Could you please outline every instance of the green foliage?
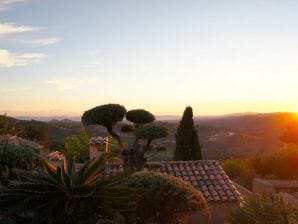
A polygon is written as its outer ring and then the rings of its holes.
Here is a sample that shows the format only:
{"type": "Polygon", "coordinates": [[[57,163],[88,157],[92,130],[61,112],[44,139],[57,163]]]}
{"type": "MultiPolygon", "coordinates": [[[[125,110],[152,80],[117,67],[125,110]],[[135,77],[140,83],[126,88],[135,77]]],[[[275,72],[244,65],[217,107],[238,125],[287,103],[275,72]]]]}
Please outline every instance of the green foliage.
{"type": "Polygon", "coordinates": [[[288,145],[288,146],[269,155],[254,158],[253,161],[253,165],[256,172],[258,176],[274,178],[279,179],[297,179],[298,177],[298,147],[296,146],[292,146],[288,145]]]}
{"type": "Polygon", "coordinates": [[[41,144],[42,144],[45,149],[46,149],[49,147],[50,143],[49,136],[49,132],[48,128],[44,126],[40,127],[34,126],[35,125],[31,125],[27,127],[26,127],[23,134],[25,138],[31,141],[37,141],[41,144]]]}
{"type": "Polygon", "coordinates": [[[102,125],[106,127],[110,127],[115,125],[117,122],[122,121],[126,113],[126,108],[118,104],[108,104],[104,105],[98,106],[87,111],[85,111],[82,117],[82,122],[86,125],[102,125]]]}
{"type": "Polygon", "coordinates": [[[31,170],[37,167],[39,161],[39,157],[41,154],[41,152],[39,148],[29,142],[25,141],[18,145],[14,144],[15,143],[8,142],[5,140],[0,140],[0,174],[5,175],[7,175],[8,170],[15,168],[30,170],[31,170]]]}
{"type": "Polygon", "coordinates": [[[147,111],[143,109],[134,109],[136,110],[131,110],[127,112],[126,117],[127,120],[133,123],[137,126],[140,126],[144,124],[151,123],[155,120],[155,118],[153,114],[148,111],[147,111]]]}
{"type": "Polygon", "coordinates": [[[21,135],[23,132],[22,128],[19,125],[17,121],[10,119],[4,114],[5,115],[0,115],[0,135],[4,135],[8,134],[15,135],[21,135]]]}
{"type": "MultiPolygon", "coordinates": [[[[120,159],[121,149],[117,143],[117,141],[110,136],[109,137],[108,151],[111,157],[109,161],[114,162],[120,162],[120,159]]],[[[124,141],[124,146],[126,146],[126,144],[124,141]]]]}
{"type": "Polygon", "coordinates": [[[298,179],[298,147],[295,145],[287,145],[287,146],[277,151],[267,155],[263,155],[254,157],[247,159],[230,159],[222,161],[222,166],[225,171],[233,180],[249,189],[252,189],[253,178],[260,177],[270,179],[298,179]]]}
{"type": "Polygon", "coordinates": [[[84,128],[83,127],[80,131],[80,134],[67,137],[66,136],[65,143],[65,148],[63,152],[67,158],[74,158],[75,161],[80,163],[85,162],[89,160],[89,138],[90,138],[88,134],[84,128]]]}
{"type": "Polygon", "coordinates": [[[108,104],[104,105],[98,106],[87,111],[85,111],[82,117],[82,121],[84,125],[100,125],[104,126],[112,137],[116,139],[120,147],[123,148],[122,142],[120,136],[116,133],[113,130],[113,126],[117,124],[120,121],[122,121],[126,113],[126,111],[125,107],[118,104],[108,104]]]}
{"type": "Polygon", "coordinates": [[[288,125],[286,128],[286,129],[280,137],[280,140],[285,143],[290,144],[294,144],[298,145],[298,121],[297,121],[289,124],[288,125]]]}
{"type": "MultiPolygon", "coordinates": [[[[141,139],[146,140],[150,143],[151,143],[151,141],[161,138],[167,137],[168,133],[167,129],[166,128],[154,125],[145,125],[139,127],[134,130],[134,133],[137,139],[141,139]]],[[[149,146],[148,144],[147,146],[149,146]]]]}
{"type": "Polygon", "coordinates": [[[292,207],[289,205],[284,203],[281,198],[272,196],[258,195],[257,196],[247,199],[243,202],[241,206],[234,209],[229,215],[227,219],[227,224],[292,224],[298,222],[298,212],[297,208],[292,207]]]}
{"type": "Polygon", "coordinates": [[[249,159],[228,159],[223,161],[221,165],[229,177],[241,185],[249,189],[252,189],[252,182],[255,175],[253,165],[251,160],[249,159]]]}
{"type": "Polygon", "coordinates": [[[198,160],[202,159],[201,151],[201,147],[199,143],[199,140],[197,131],[194,125],[193,116],[193,112],[191,107],[186,107],[186,108],[183,114],[182,120],[181,120],[177,130],[176,137],[176,146],[174,154],[174,159],[177,160],[198,160]]]}
{"type": "Polygon", "coordinates": [[[133,126],[128,124],[126,124],[121,127],[121,131],[124,133],[129,133],[133,131],[133,126]]]}
{"type": "Polygon", "coordinates": [[[93,125],[95,124],[104,126],[112,137],[117,141],[121,150],[121,156],[123,161],[123,165],[124,169],[141,170],[147,159],[143,157],[147,150],[151,149],[150,145],[153,140],[167,136],[167,130],[163,128],[157,126],[149,125],[143,126],[144,124],[153,122],[155,118],[151,113],[145,110],[141,109],[131,110],[126,113],[126,109],[122,106],[118,104],[108,104],[93,108],[85,112],[82,117],[82,121],[84,125],[93,125]],[[128,121],[132,121],[133,125],[126,125],[122,126],[121,131],[126,133],[130,133],[134,134],[135,138],[133,145],[129,148],[125,148],[122,141],[121,137],[115,132],[114,133],[113,127],[117,122],[122,121],[125,115],[128,121]],[[147,140],[146,146],[142,146],[139,142],[140,139],[147,140]]]}
{"type": "Polygon", "coordinates": [[[32,218],[30,223],[51,224],[71,224],[75,223],[86,224],[93,224],[100,220],[113,218],[113,215],[120,211],[132,209],[136,207],[137,198],[135,192],[131,188],[118,185],[130,175],[128,174],[120,174],[115,176],[107,177],[103,174],[106,169],[106,163],[109,158],[109,154],[103,154],[100,158],[86,163],[80,170],[75,170],[75,166],[72,160],[68,162],[61,168],[56,166],[49,161],[43,160],[43,170],[29,171],[15,169],[14,172],[26,181],[12,186],[7,189],[0,192],[0,212],[10,214],[10,217],[19,217],[19,214],[32,218]]]}
{"type": "Polygon", "coordinates": [[[187,215],[197,211],[204,211],[207,207],[207,203],[202,194],[188,183],[178,178],[164,174],[152,172],[139,172],[134,174],[125,181],[125,186],[131,187],[137,190],[141,196],[139,204],[134,214],[136,223],[150,223],[165,224],[184,223],[185,219],[187,215]]]}

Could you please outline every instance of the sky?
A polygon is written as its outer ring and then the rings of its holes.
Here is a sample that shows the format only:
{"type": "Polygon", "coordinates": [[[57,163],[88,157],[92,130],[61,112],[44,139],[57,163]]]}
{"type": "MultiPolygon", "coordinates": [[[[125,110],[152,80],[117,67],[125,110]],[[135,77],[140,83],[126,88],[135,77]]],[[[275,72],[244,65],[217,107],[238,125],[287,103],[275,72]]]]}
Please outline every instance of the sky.
{"type": "Polygon", "coordinates": [[[13,116],[27,115],[42,116],[79,116],[86,110],[98,105],[109,103],[119,103],[130,109],[143,108],[157,115],[181,115],[186,105],[192,106],[196,115],[215,115],[246,112],[265,112],[288,111],[298,112],[298,1],[294,0],[208,0],[35,0],[0,0],[0,112],[13,116]]]}

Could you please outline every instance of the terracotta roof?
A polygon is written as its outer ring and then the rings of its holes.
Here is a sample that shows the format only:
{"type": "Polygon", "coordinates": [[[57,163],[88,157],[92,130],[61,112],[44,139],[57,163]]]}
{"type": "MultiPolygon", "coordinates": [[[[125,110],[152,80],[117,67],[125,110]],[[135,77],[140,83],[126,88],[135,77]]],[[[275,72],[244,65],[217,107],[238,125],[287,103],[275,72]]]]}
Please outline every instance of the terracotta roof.
{"type": "Polygon", "coordinates": [[[62,153],[58,151],[53,151],[55,152],[52,152],[46,155],[47,159],[52,160],[63,160],[65,157],[62,153]]]}
{"type": "MultiPolygon", "coordinates": [[[[173,161],[153,163],[148,163],[149,170],[162,173],[166,173],[173,176],[180,178],[188,182],[197,189],[203,193],[208,202],[226,202],[241,201],[242,199],[241,195],[236,188],[230,179],[226,174],[218,162],[213,160],[200,160],[196,161],[173,161]]],[[[121,163],[116,165],[109,165],[108,170],[108,174],[113,174],[119,172],[123,170],[121,163]]]]}
{"type": "Polygon", "coordinates": [[[106,145],[108,142],[108,137],[103,137],[99,136],[97,137],[91,137],[89,141],[89,144],[92,145],[106,145]]]}

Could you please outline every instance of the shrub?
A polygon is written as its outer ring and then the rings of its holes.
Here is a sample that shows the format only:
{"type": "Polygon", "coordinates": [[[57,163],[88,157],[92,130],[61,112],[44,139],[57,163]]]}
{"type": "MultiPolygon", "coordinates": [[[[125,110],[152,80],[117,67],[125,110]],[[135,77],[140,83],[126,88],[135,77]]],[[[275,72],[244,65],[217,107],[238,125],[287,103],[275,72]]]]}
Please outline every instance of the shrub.
{"type": "Polygon", "coordinates": [[[252,189],[252,184],[255,174],[252,162],[248,159],[227,159],[222,162],[222,166],[225,171],[229,177],[241,185],[249,189],[252,189]]]}
{"type": "Polygon", "coordinates": [[[202,194],[188,183],[175,177],[164,174],[143,171],[136,173],[130,177],[128,179],[125,183],[126,186],[131,187],[137,190],[141,196],[139,204],[134,214],[136,223],[147,223],[151,222],[156,223],[165,223],[169,224],[176,223],[184,223],[186,216],[191,213],[198,211],[202,211],[206,209],[207,205],[206,201],[202,194]]]}
{"type": "Polygon", "coordinates": [[[22,143],[18,145],[4,140],[0,140],[0,173],[7,173],[7,169],[16,168],[28,170],[30,170],[34,169],[38,165],[39,157],[41,153],[40,149],[38,148],[34,145],[27,141],[23,141],[22,143]]]}
{"type": "Polygon", "coordinates": [[[123,173],[112,176],[105,176],[106,164],[110,155],[105,153],[100,157],[85,164],[85,165],[76,171],[74,161],[65,161],[65,166],[59,167],[48,161],[43,160],[43,169],[39,169],[34,171],[28,171],[17,169],[12,170],[25,181],[10,186],[6,189],[0,191],[0,214],[11,218],[15,220],[22,217],[22,219],[16,223],[63,224],[71,224],[75,223],[84,224],[93,224],[100,220],[109,220],[114,218],[117,213],[122,210],[127,210],[135,208],[138,198],[133,189],[120,186],[121,181],[125,180],[130,174],[123,173]],[[26,222],[27,218],[30,218],[30,222],[26,222]]]}
{"type": "Polygon", "coordinates": [[[261,157],[257,157],[253,159],[253,163],[255,170],[257,174],[258,175],[266,178],[267,177],[282,179],[297,179],[298,177],[298,148],[289,146],[285,148],[266,156],[261,157]]]}
{"type": "Polygon", "coordinates": [[[281,198],[272,196],[259,195],[254,197],[247,199],[241,204],[241,206],[233,209],[227,218],[227,224],[261,224],[259,223],[266,224],[288,224],[297,223],[298,219],[298,209],[284,203],[281,198]]]}
{"type": "Polygon", "coordinates": [[[80,134],[66,137],[65,140],[65,147],[64,154],[69,158],[74,158],[76,162],[82,162],[80,163],[87,162],[89,158],[89,136],[84,128],[82,128],[80,132],[80,134]]]}

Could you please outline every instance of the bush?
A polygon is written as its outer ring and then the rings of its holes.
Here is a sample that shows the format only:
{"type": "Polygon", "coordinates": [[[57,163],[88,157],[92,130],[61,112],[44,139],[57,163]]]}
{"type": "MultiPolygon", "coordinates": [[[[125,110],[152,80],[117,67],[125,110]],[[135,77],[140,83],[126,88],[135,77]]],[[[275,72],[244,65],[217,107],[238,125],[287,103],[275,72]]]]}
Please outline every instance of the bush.
{"type": "Polygon", "coordinates": [[[264,177],[266,178],[271,177],[269,178],[286,179],[297,179],[298,177],[298,148],[293,146],[289,146],[285,148],[271,154],[267,156],[259,157],[257,157],[253,159],[253,164],[256,172],[258,176],[264,177]]]}
{"type": "Polygon", "coordinates": [[[6,173],[7,169],[16,168],[28,170],[30,170],[34,169],[38,165],[39,157],[41,154],[41,152],[39,148],[29,142],[25,141],[18,145],[4,140],[0,140],[0,169],[1,173],[6,173]]]}
{"type": "Polygon", "coordinates": [[[298,219],[298,209],[284,203],[281,198],[272,196],[259,195],[245,200],[241,206],[234,209],[232,211],[227,218],[227,224],[261,224],[259,223],[266,224],[288,224],[297,223],[298,219]]]}
{"type": "Polygon", "coordinates": [[[84,128],[83,127],[80,131],[80,134],[66,137],[65,140],[65,149],[63,152],[67,158],[75,159],[76,162],[81,162],[79,163],[87,162],[89,159],[89,136],[84,128]]]}
{"type": "Polygon", "coordinates": [[[229,177],[241,185],[249,189],[252,189],[252,184],[255,174],[252,162],[248,159],[227,159],[222,162],[222,166],[225,171],[229,177]]]}
{"type": "Polygon", "coordinates": [[[102,221],[109,220],[113,220],[120,211],[134,210],[138,201],[138,197],[134,189],[121,186],[119,184],[131,174],[127,173],[121,173],[111,176],[106,176],[105,173],[109,154],[103,153],[100,157],[85,164],[80,169],[75,169],[75,165],[74,161],[65,160],[65,166],[60,167],[46,160],[42,160],[42,168],[33,171],[29,171],[18,169],[13,169],[13,172],[23,180],[0,191],[0,221],[2,216],[10,218],[21,224],[37,223],[40,224],[81,224],[112,223],[102,221]]]}
{"type": "Polygon", "coordinates": [[[143,172],[145,171],[136,173],[130,177],[128,179],[125,183],[126,186],[131,187],[137,190],[141,197],[138,207],[133,215],[136,223],[147,223],[151,222],[156,223],[165,223],[169,224],[178,223],[184,223],[186,216],[191,213],[198,211],[203,211],[208,207],[205,199],[202,194],[186,182],[173,176],[152,172],[143,172]]]}

